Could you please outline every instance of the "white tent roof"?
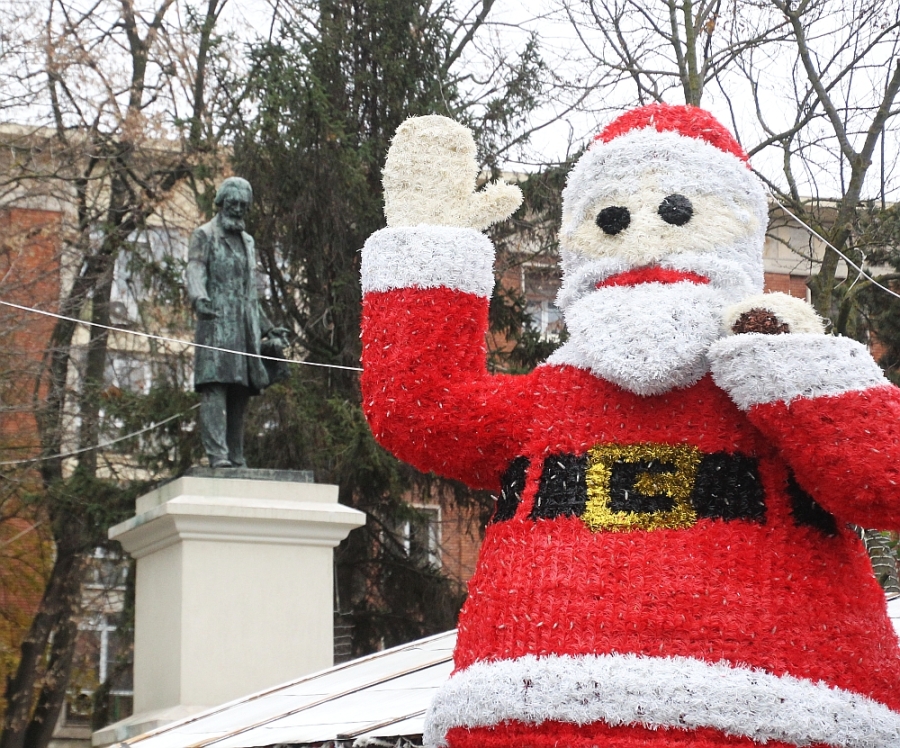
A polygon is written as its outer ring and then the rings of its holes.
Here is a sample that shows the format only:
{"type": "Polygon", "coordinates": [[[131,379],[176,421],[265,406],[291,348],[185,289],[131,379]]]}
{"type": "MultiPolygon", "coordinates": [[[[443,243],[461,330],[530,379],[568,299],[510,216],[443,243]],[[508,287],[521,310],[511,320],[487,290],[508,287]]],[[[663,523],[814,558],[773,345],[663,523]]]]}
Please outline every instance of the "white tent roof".
{"type": "MultiPolygon", "coordinates": [[[[358,741],[360,746],[372,738],[422,735],[424,715],[435,691],[450,676],[456,632],[451,631],[345,663],[280,686],[248,696],[128,740],[118,745],[139,748],[256,748],[278,744],[308,744],[339,740],[358,741]]],[[[888,612],[900,637],[900,597],[888,602],[888,612]]]]}
{"type": "Polygon", "coordinates": [[[424,715],[435,691],[450,675],[457,632],[451,631],[345,663],[286,684],[248,696],[117,744],[139,748],[200,748],[210,745],[219,748],[253,748],[278,744],[304,744],[338,740],[352,740],[369,738],[422,735],[424,715]]]}
{"type": "Polygon", "coordinates": [[[900,638],[900,597],[898,597],[888,601],[887,605],[888,609],[888,613],[892,621],[894,628],[900,638]]]}

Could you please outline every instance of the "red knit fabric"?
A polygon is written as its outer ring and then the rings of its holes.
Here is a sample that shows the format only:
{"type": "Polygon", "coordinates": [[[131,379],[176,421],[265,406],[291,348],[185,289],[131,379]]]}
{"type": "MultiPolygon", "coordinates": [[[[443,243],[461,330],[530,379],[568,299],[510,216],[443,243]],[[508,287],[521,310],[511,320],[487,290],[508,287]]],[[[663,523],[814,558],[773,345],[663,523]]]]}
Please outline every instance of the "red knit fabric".
{"type": "Polygon", "coordinates": [[[900,391],[894,388],[756,408],[749,420],[708,376],[695,386],[654,397],[639,397],[577,368],[544,366],[522,377],[488,375],[485,368],[486,299],[442,288],[367,294],[364,301],[364,404],[375,436],[394,453],[417,467],[494,490],[511,459],[522,455],[531,461],[521,502],[513,520],[490,524],[460,620],[455,666],[524,655],[628,652],[740,663],[840,686],[900,709],[900,660],[883,598],[860,542],[840,523],[836,538],[794,522],[787,487],[790,467],[804,488],[840,518],[869,526],[900,527],[897,499],[900,482],[900,391]],[[691,444],[705,453],[724,452],[756,456],[765,493],[766,523],[701,519],[690,529],[593,533],[575,516],[535,521],[529,517],[544,457],[555,452],[583,453],[600,443],[691,444]]]}
{"type": "Polygon", "coordinates": [[[534,398],[529,378],[486,375],[487,301],[474,295],[444,288],[426,290],[402,289],[381,293],[369,293],[364,297],[362,327],[364,369],[361,379],[364,406],[373,434],[384,446],[418,469],[457,478],[474,488],[499,489],[499,479],[530,427],[520,416],[533,410],[534,398]]]}
{"type": "MultiPolygon", "coordinates": [[[[537,725],[508,722],[493,728],[453,728],[448,733],[448,742],[451,748],[505,748],[510,745],[519,748],[753,748],[763,745],[745,737],[728,736],[711,729],[684,730],[663,728],[654,730],[638,726],[611,727],[602,723],[579,726],[558,722],[549,722],[537,725]]],[[[764,748],[796,748],[789,744],[778,741],[767,741],[764,748]]],[[[811,744],[806,748],[828,748],[821,744],[811,744]]]]}
{"type": "Polygon", "coordinates": [[[712,114],[698,107],[686,105],[671,105],[658,103],[630,110],[611,122],[595,139],[607,144],[613,139],[628,132],[651,127],[660,132],[673,131],[685,136],[704,140],[719,149],[734,155],[749,165],[749,157],[730,132],[715,119],[712,114]]]}
{"type": "MultiPolygon", "coordinates": [[[[469,596],[460,618],[455,664],[461,670],[479,660],[513,659],[524,655],[637,653],[649,656],[683,656],[711,662],[725,661],[762,668],[776,675],[788,674],[843,687],[900,708],[900,665],[892,651],[893,634],[885,612],[884,596],[873,577],[869,562],[857,539],[846,530],[838,538],[826,538],[817,530],[796,527],[770,493],[768,525],[704,519],[688,530],[591,534],[576,517],[531,521],[526,516],[488,526],[478,569],[469,586],[469,596]]],[[[763,477],[771,489],[774,478],[771,467],[763,477]]]]}
{"type": "MultiPolygon", "coordinates": [[[[376,438],[396,455],[419,468],[497,491],[501,476],[514,458],[528,459],[521,499],[508,519],[490,523],[459,623],[455,667],[528,655],[633,653],[656,657],[674,656],[760,668],[777,676],[786,674],[860,693],[900,712],[900,654],[882,594],[860,541],[844,526],[847,521],[890,529],[900,528],[900,390],[891,387],[758,407],[744,415],[708,375],[696,385],[653,397],[639,397],[576,367],[542,366],[526,376],[489,375],[485,363],[488,300],[454,290],[407,288],[364,296],[362,401],[376,438]],[[761,521],[700,518],[688,528],[592,532],[577,515],[534,519],[532,513],[545,457],[561,453],[581,454],[601,445],[690,445],[704,454],[742,455],[754,459],[764,495],[765,515],[761,521]],[[833,514],[833,533],[805,523],[797,516],[794,491],[802,489],[833,514]]],[[[528,739],[503,732],[453,730],[452,748],[485,745],[645,747],[664,744],[709,748],[752,744],[705,731],[682,733],[592,726],[571,734],[547,725],[521,727],[528,739]]]]}
{"type": "Polygon", "coordinates": [[[757,406],[751,409],[748,417],[759,429],[772,436],[779,450],[794,468],[799,484],[828,510],[846,521],[868,528],[899,528],[900,523],[900,463],[896,456],[900,447],[900,404],[895,386],[886,386],[815,399],[798,398],[789,405],[781,402],[757,406]]]}

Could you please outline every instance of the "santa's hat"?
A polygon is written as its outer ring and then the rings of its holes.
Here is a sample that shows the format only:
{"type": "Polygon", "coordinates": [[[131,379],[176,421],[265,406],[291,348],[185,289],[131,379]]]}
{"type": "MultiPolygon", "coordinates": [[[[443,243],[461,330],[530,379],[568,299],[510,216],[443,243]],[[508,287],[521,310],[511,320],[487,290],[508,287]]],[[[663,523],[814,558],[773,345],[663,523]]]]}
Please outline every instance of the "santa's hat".
{"type": "MultiPolygon", "coordinates": [[[[694,221],[685,235],[685,241],[694,243],[698,251],[738,264],[744,273],[748,292],[762,289],[762,248],[767,222],[767,202],[762,185],[749,168],[748,156],[730,132],[707,111],[693,106],[653,104],[629,111],[614,120],[598,135],[570,173],[563,195],[563,218],[560,236],[564,274],[567,278],[560,299],[562,307],[582,294],[573,285],[580,270],[590,275],[589,266],[595,258],[571,241],[575,231],[604,207],[670,195],[685,195],[693,202],[708,200],[754,228],[738,239],[724,235],[716,221],[694,221]]],[[[622,244],[628,243],[628,236],[623,231],[622,244]]]]}
{"type": "Polygon", "coordinates": [[[696,138],[706,142],[721,150],[732,154],[749,166],[749,158],[743,148],[726,128],[707,111],[695,106],[680,106],[657,103],[630,110],[610,123],[594,140],[608,143],[615,138],[636,130],[651,129],[661,132],[675,132],[686,137],[696,138]]]}

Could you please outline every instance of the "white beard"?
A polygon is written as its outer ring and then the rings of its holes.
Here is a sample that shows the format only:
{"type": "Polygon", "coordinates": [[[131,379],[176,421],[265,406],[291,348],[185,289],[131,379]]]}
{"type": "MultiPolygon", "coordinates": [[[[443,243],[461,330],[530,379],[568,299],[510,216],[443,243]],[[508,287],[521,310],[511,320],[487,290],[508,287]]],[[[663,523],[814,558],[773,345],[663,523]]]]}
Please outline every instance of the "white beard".
{"type": "Polygon", "coordinates": [[[721,326],[722,311],[732,301],[731,294],[711,284],[697,284],[685,281],[672,284],[646,283],[633,286],[613,286],[592,290],[570,304],[564,312],[571,339],[548,360],[548,364],[570,364],[589,369],[592,373],[638,395],[658,395],[673,389],[690,386],[700,380],[708,371],[707,350],[723,333],[721,326]]]}

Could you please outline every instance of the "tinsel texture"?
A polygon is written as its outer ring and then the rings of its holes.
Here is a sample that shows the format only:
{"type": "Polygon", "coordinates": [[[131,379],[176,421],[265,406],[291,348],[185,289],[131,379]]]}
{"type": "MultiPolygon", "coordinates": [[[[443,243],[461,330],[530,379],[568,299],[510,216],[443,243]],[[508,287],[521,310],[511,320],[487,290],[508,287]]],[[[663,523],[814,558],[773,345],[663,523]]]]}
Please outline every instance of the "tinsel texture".
{"type": "MultiPolygon", "coordinates": [[[[900,397],[860,343],[822,334],[822,321],[800,300],[762,291],[762,246],[766,225],[766,197],[736,140],[705,111],[654,104],[625,114],[606,129],[575,166],[565,189],[561,241],[565,276],[559,300],[571,338],[544,364],[522,376],[488,373],[485,339],[492,279],[489,244],[466,215],[457,224],[400,226],[373,235],[363,253],[363,406],[377,440],[416,467],[495,492],[497,499],[459,622],[454,674],[437,695],[426,722],[425,743],[437,748],[900,748],[900,649],[866,553],[848,524],[900,530],[900,397]]],[[[413,204],[402,163],[393,159],[387,186],[392,206],[413,204]]],[[[403,145],[413,175],[426,175],[413,139],[403,145]]],[[[429,206],[439,204],[440,189],[428,189],[429,206]]],[[[432,139],[423,151],[429,160],[441,141],[432,139]]]]}
{"type": "Polygon", "coordinates": [[[658,132],[675,132],[686,137],[702,140],[725,152],[732,154],[749,166],[749,158],[744,150],[728,130],[717,121],[709,112],[694,106],[676,106],[661,104],[652,104],[631,110],[606,126],[596,139],[605,143],[633,130],[652,129],[658,132]]]}

